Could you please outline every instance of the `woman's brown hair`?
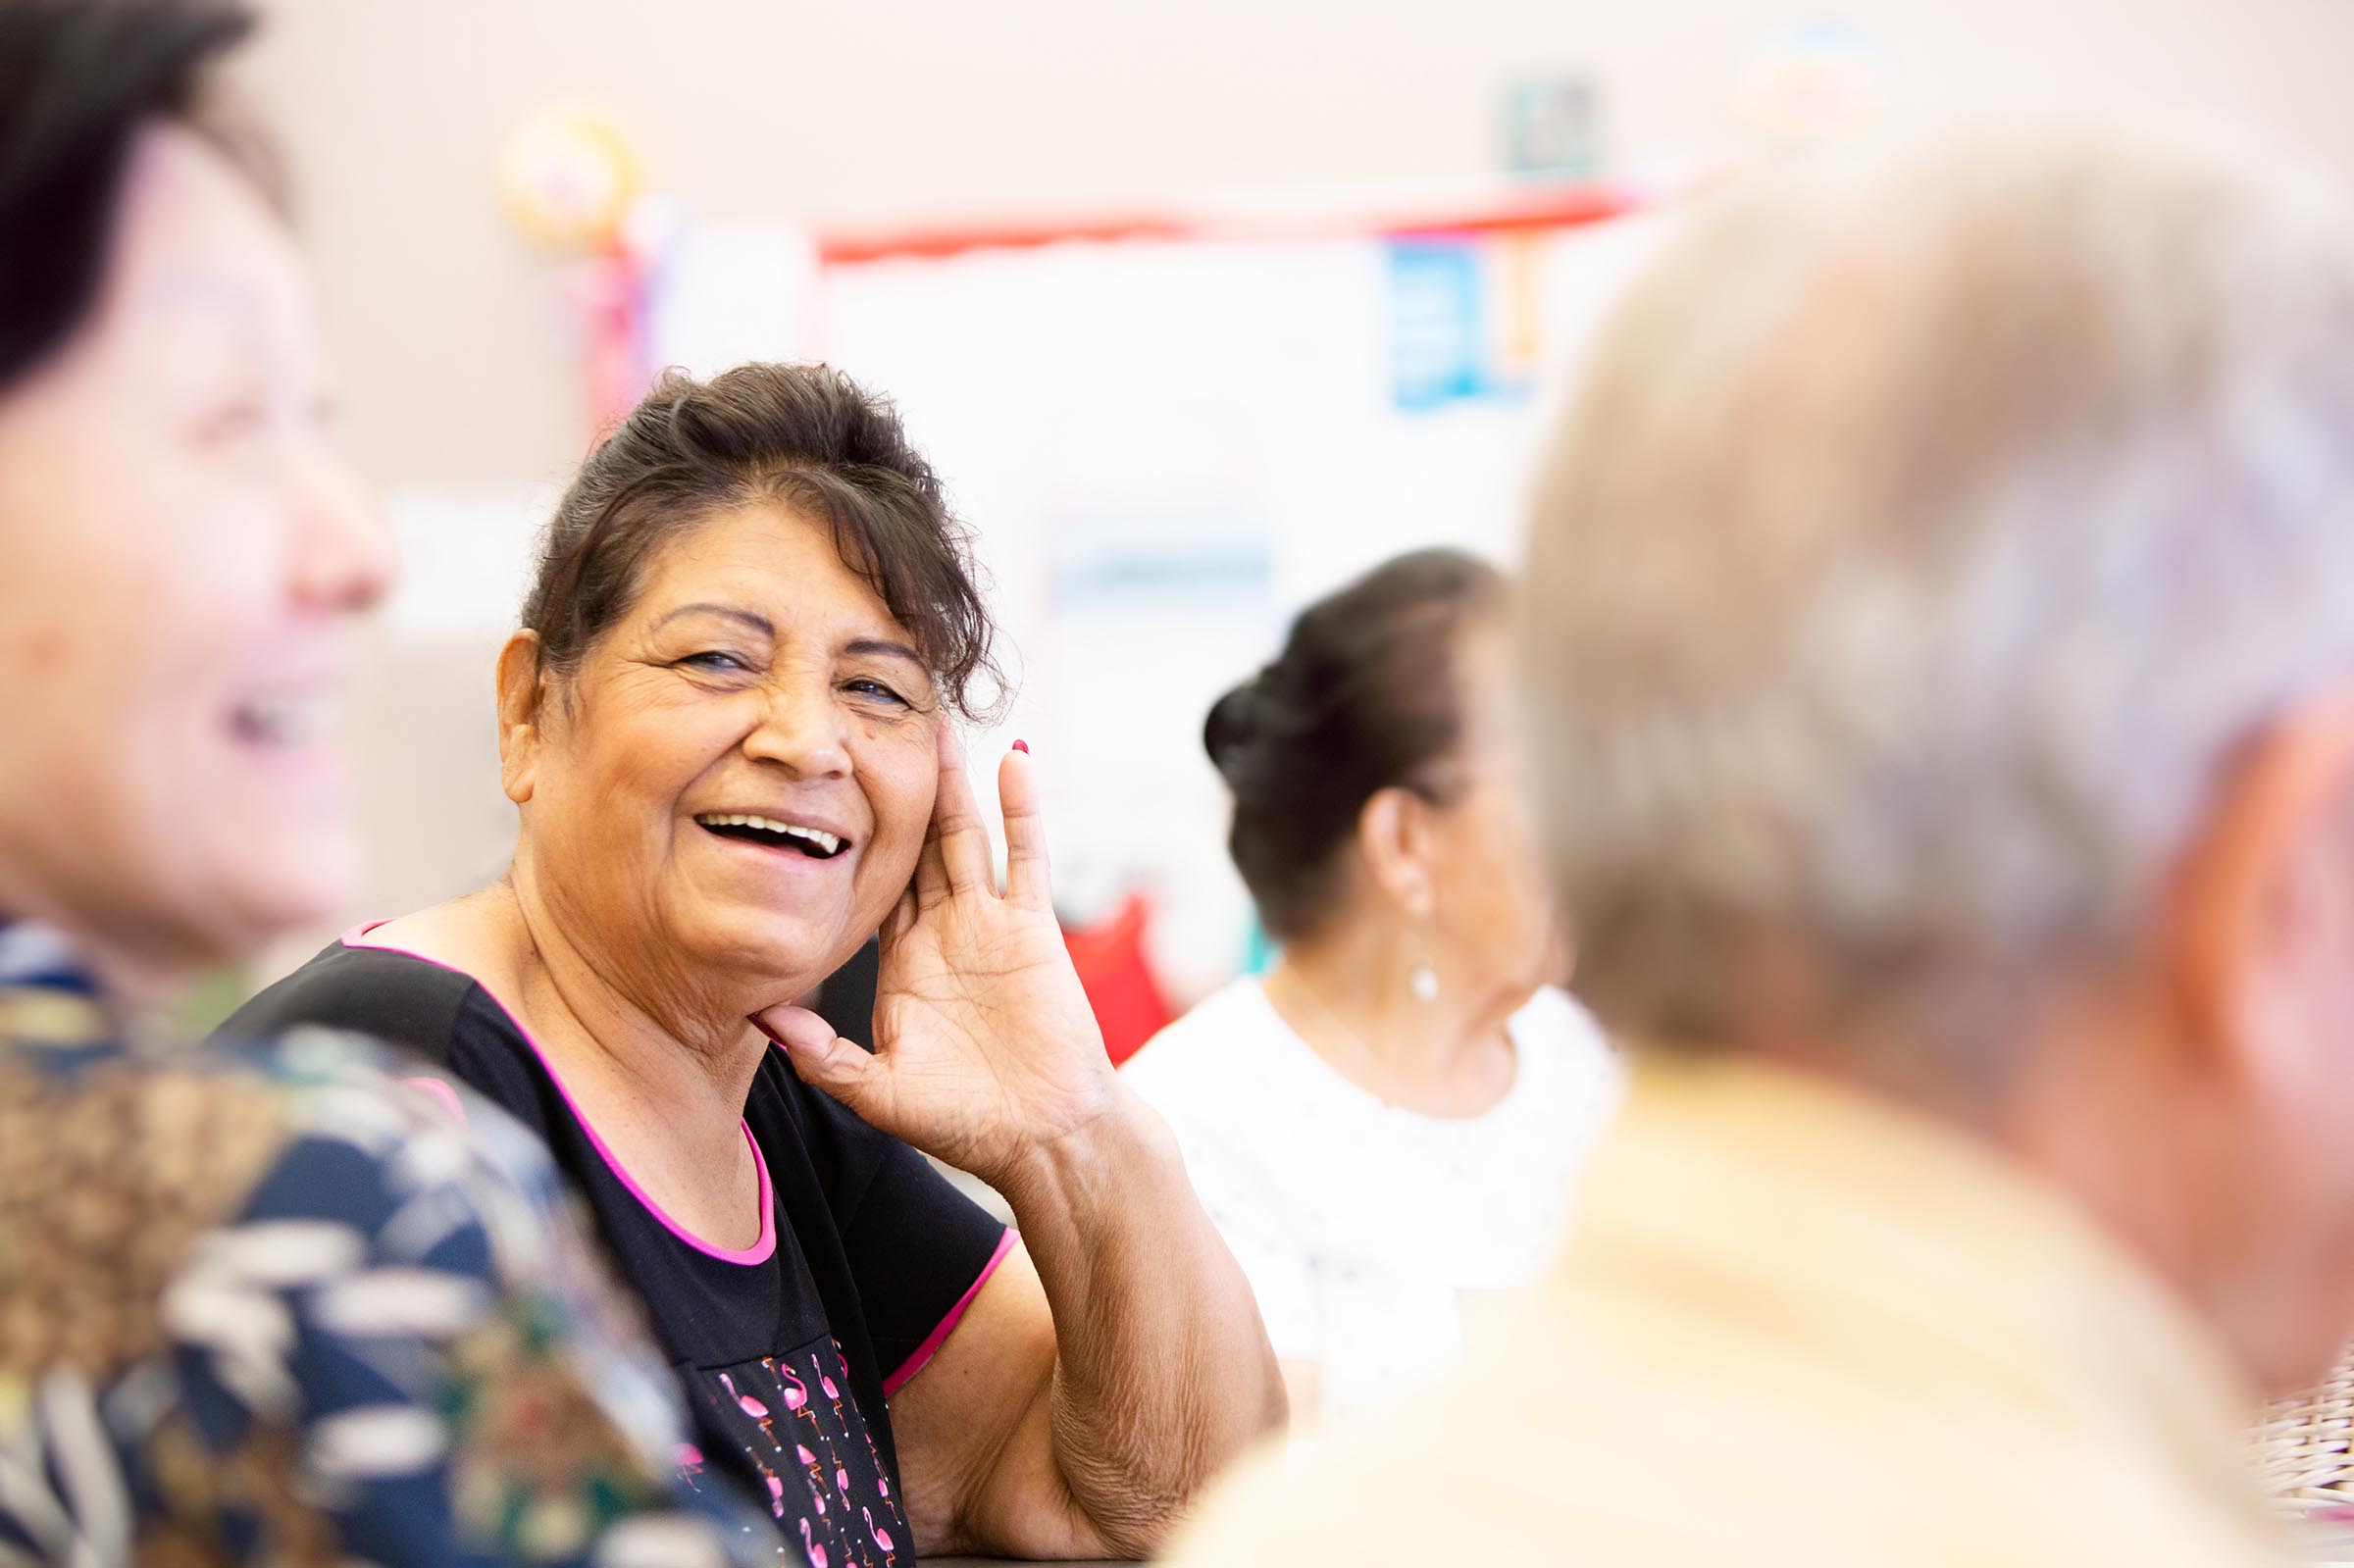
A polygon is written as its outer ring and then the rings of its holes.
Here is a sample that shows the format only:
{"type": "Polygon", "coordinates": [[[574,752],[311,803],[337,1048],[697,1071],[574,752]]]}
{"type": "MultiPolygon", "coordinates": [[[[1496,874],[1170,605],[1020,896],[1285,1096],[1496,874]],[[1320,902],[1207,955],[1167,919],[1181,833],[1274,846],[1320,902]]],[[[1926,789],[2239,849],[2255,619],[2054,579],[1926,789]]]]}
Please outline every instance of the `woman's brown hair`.
{"type": "Polygon", "coordinates": [[[939,476],[908,440],[893,406],[837,370],[817,365],[746,364],[703,381],[669,371],[583,465],[546,530],[522,623],[538,636],[544,665],[564,675],[628,612],[657,552],[718,512],[764,503],[780,504],[827,527],[843,561],[865,579],[923,653],[946,704],[970,718],[982,717],[998,697],[992,623],[983,601],[969,529],[949,510],[939,476]]]}
{"type": "Polygon", "coordinates": [[[1229,848],[1269,935],[1282,939],[1309,931],[1328,914],[1342,890],[1340,846],[1355,833],[1367,800],[1383,789],[1401,787],[1444,805],[1457,794],[1453,768],[1464,730],[1455,652],[1465,622],[1502,610],[1508,585],[1494,567],[1461,551],[1435,547],[1396,557],[1302,611],[1276,660],[1214,703],[1204,726],[1204,746],[1235,797],[1229,848]]]}

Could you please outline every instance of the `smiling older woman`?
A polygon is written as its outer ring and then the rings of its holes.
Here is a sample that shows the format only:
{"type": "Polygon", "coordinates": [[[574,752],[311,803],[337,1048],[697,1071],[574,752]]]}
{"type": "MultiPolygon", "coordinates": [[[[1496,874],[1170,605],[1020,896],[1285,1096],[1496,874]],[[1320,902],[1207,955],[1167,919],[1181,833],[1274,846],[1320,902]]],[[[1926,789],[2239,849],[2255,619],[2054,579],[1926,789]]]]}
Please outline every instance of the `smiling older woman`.
{"type": "Polygon", "coordinates": [[[816,1562],[888,1561],[914,1547],[1065,1556],[1146,1552],[1208,1470],[1282,1417],[1281,1384],[1245,1282],[1192,1194],[1168,1134],[1112,1075],[1055,925],[1029,758],[1009,752],[998,773],[1009,865],[1001,894],[952,726],[988,657],[989,632],[959,526],[889,410],[833,371],[749,365],[708,382],[667,378],[588,462],[558,510],[525,617],[497,667],[504,785],[522,820],[510,873],[478,894],[352,934],[247,1006],[233,1030],[330,1022],[410,1041],[537,1129],[581,1188],[692,1395],[702,1440],[681,1462],[742,1477],[816,1562]],[[871,1057],[792,1004],[881,928],[882,962],[871,1057]],[[1022,1235],[1010,1235],[933,1172],[918,1147],[985,1178],[1009,1198],[1022,1235]]]}

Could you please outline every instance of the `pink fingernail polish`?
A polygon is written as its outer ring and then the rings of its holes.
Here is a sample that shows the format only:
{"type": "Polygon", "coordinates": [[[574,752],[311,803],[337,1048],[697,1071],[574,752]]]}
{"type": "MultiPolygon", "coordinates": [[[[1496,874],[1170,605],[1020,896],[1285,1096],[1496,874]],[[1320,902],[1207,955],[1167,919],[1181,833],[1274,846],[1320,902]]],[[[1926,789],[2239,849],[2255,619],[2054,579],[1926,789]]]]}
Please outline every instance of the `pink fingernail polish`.
{"type": "Polygon", "coordinates": [[[1030,747],[1026,740],[1017,739],[1013,744],[1013,749],[1027,755],[1030,751],[1030,747]]]}

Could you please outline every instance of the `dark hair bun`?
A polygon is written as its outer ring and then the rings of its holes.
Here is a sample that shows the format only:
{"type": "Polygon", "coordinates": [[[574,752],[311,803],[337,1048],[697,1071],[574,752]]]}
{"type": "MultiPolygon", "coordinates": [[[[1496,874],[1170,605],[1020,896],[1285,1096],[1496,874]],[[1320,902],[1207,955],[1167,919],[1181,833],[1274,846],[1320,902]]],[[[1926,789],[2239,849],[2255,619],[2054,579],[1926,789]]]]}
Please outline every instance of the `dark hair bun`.
{"type": "Polygon", "coordinates": [[[1458,748],[1461,727],[1454,655],[1457,632],[1467,615],[1501,603],[1505,582],[1493,567],[1460,551],[1431,548],[1395,558],[1300,613],[1276,660],[1218,699],[1203,723],[1203,746],[1235,797],[1230,849],[1269,934],[1281,938],[1308,929],[1327,912],[1335,893],[1339,847],[1352,836],[1366,801],[1384,788],[1408,787],[1438,799],[1446,793],[1444,765],[1458,748]]]}
{"type": "Polygon", "coordinates": [[[1264,733],[1265,686],[1273,669],[1267,668],[1230,689],[1213,703],[1204,722],[1203,743],[1210,760],[1233,788],[1239,776],[1248,770],[1249,753],[1264,733]]]}

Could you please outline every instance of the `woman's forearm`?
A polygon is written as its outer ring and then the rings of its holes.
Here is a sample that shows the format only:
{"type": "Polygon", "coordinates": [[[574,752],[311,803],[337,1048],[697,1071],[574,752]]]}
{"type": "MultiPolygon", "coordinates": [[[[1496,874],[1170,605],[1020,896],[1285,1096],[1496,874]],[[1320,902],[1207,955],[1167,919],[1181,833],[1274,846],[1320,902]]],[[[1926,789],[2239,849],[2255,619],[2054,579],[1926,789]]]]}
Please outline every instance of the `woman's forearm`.
{"type": "Polygon", "coordinates": [[[1188,1184],[1175,1140],[1157,1117],[1122,1086],[1113,1109],[1082,1132],[1042,1149],[1002,1186],[1048,1296],[1057,1338],[1050,1427],[1055,1462],[1075,1503],[1112,1550],[1147,1555],[1203,1483],[1254,1438],[1283,1424],[1286,1406],[1283,1383],[1247,1282],[1188,1184]]]}

